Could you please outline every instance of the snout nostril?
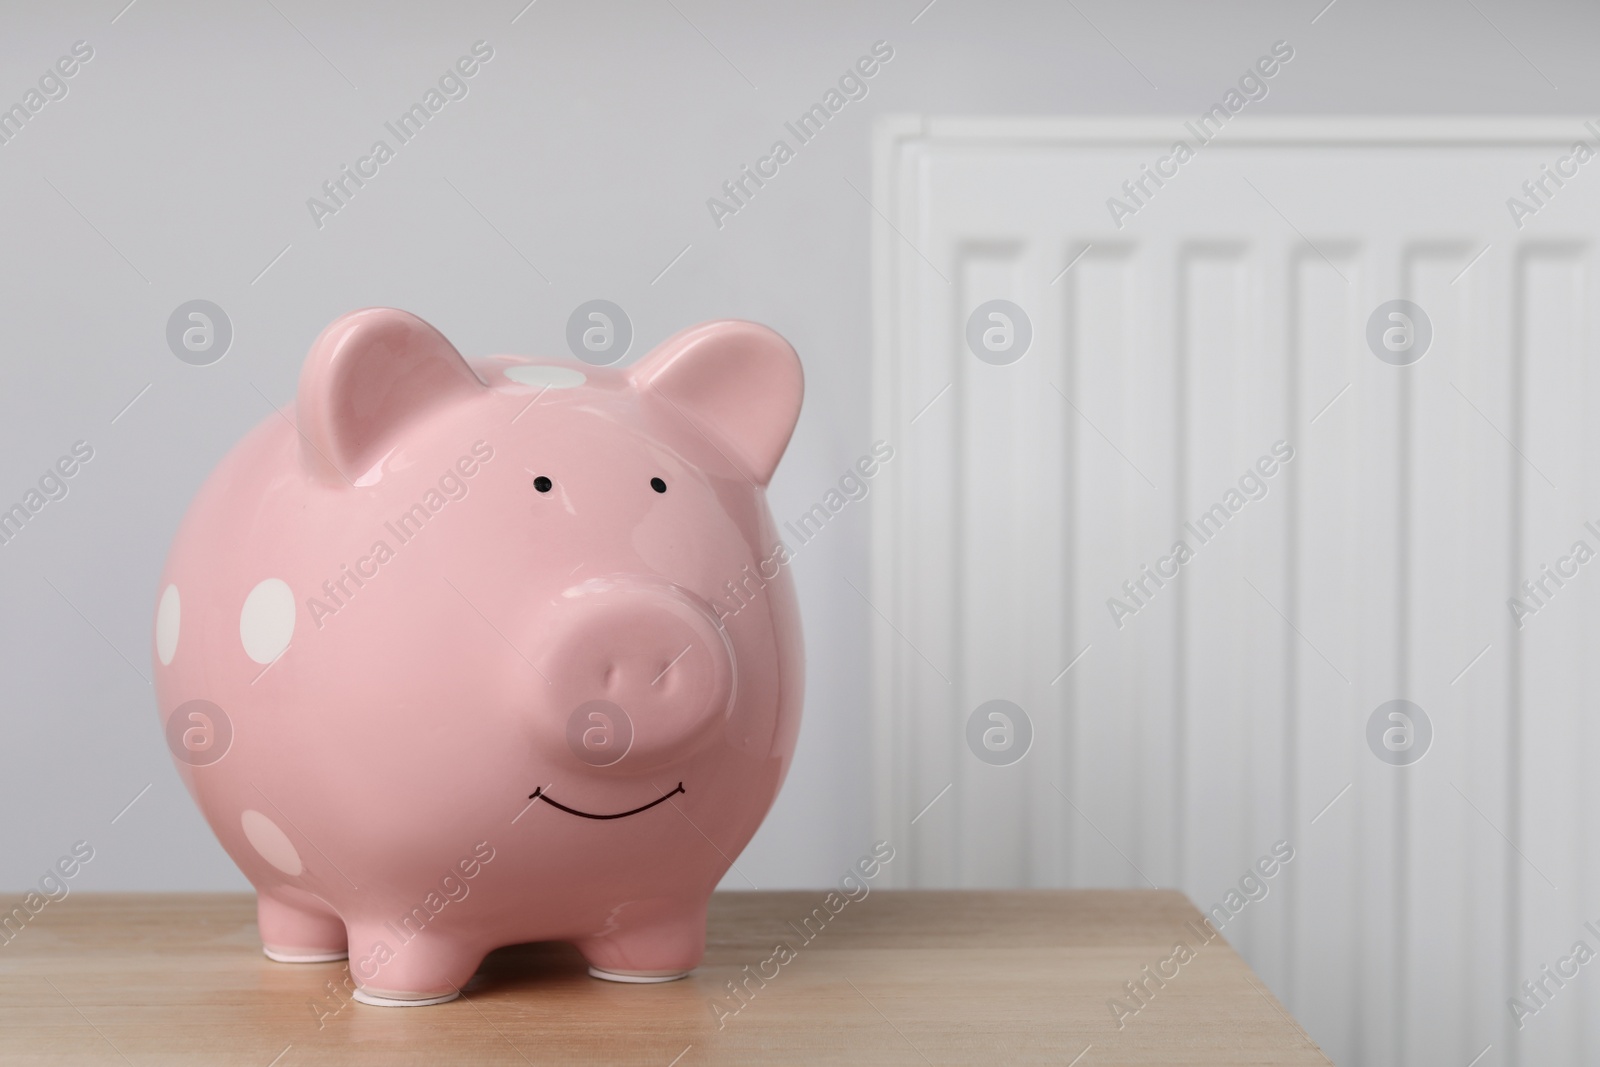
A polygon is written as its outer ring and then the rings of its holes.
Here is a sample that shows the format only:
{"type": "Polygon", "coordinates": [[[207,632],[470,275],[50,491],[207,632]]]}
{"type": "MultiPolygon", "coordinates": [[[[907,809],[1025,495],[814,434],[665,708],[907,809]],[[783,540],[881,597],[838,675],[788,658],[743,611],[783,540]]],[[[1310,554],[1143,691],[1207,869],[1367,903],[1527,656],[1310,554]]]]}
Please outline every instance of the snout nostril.
{"type": "Polygon", "coordinates": [[[673,660],[666,664],[651,682],[652,687],[657,684],[678,661],[682,659],[690,650],[693,647],[692,644],[685,647],[673,660]]]}

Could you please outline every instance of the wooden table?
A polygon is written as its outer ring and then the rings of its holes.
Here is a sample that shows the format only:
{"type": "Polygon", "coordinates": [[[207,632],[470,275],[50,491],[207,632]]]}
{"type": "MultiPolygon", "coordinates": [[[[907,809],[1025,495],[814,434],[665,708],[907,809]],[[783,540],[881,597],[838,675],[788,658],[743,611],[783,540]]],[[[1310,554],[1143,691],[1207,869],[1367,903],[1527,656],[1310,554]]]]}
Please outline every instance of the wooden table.
{"type": "Polygon", "coordinates": [[[457,1002],[430,1008],[386,1009],[349,1002],[345,963],[276,965],[259,952],[253,896],[234,894],[76,894],[50,905],[0,950],[0,1060],[7,1064],[241,1065],[287,1067],[310,1064],[621,1064],[662,1067],[732,1064],[944,1065],[1271,1064],[1327,1063],[1324,1056],[1223,939],[1200,945],[1198,911],[1175,891],[877,891],[846,906],[806,942],[793,926],[823,903],[824,892],[725,893],[712,902],[707,960],[689,979],[656,986],[626,986],[591,979],[576,951],[562,944],[516,946],[492,954],[457,1002]],[[1143,979],[1150,993],[1135,1014],[1124,983],[1143,979]],[[1186,963],[1166,963],[1179,939],[1198,949],[1186,963]],[[742,1002],[728,994],[726,983],[755,972],[742,1002]],[[1159,986],[1143,976],[1145,966],[1177,974],[1159,986]],[[1108,1002],[1117,996],[1127,1008],[1120,1030],[1108,1002]],[[772,959],[779,941],[793,949],[787,962],[772,959]]]}

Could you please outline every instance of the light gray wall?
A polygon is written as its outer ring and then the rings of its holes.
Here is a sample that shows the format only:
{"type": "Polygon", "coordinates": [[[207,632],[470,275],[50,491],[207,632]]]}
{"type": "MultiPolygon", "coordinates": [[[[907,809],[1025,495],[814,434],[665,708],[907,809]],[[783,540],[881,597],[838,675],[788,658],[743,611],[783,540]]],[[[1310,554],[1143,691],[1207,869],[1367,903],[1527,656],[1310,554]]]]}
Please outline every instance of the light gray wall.
{"type": "MultiPolygon", "coordinates": [[[[0,504],[9,506],[77,439],[91,442],[96,456],[12,543],[0,547],[0,812],[0,887],[22,888],[80,838],[97,848],[78,885],[98,889],[244,888],[173,772],[154,714],[147,651],[158,569],[186,503],[216,461],[253,424],[290,399],[307,344],[336,315],[367,304],[399,305],[433,322],[465,352],[563,353],[565,319],[580,301],[606,296],[631,313],[638,351],[695,320],[732,315],[767,322],[793,341],[807,364],[808,405],[770,498],[780,520],[809,507],[869,445],[869,144],[875,114],[1192,114],[1209,104],[1275,39],[1292,40],[1297,60],[1252,113],[1600,113],[1596,12],[1573,4],[1335,2],[1294,3],[976,4],[968,0],[896,3],[746,4],[659,0],[602,7],[541,0],[516,17],[523,2],[354,6],[258,0],[227,7],[171,0],[7,6],[0,14],[0,103],[11,104],[80,39],[95,55],[0,154],[0,504]],[[338,214],[315,227],[305,202],[480,38],[496,50],[463,99],[452,103],[338,214]],[[880,39],[896,54],[853,103],[737,215],[716,227],[705,202],[880,39]],[[164,323],[177,304],[200,296],[225,308],[237,334],[227,358],[205,369],[183,365],[166,349],[164,323]]],[[[867,507],[853,506],[802,553],[795,567],[809,642],[808,708],[793,772],[776,808],[738,866],[762,888],[826,884],[868,844],[867,646],[880,622],[842,579],[866,584],[867,507]]]]}

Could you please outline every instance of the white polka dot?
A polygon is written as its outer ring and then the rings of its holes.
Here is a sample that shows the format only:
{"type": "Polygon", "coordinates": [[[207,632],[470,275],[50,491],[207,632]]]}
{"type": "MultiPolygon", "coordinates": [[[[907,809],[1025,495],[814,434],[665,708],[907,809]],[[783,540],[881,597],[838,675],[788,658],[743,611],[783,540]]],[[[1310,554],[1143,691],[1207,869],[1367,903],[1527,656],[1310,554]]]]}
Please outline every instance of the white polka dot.
{"type": "Polygon", "coordinates": [[[560,389],[571,388],[583,385],[586,381],[586,376],[580,371],[569,367],[544,365],[519,365],[507,368],[504,372],[507,378],[519,383],[536,387],[560,389]]]}
{"type": "Polygon", "coordinates": [[[170,665],[175,655],[179,639],[180,627],[180,602],[179,591],[175,585],[169,584],[164,591],[159,602],[156,620],[156,646],[159,659],[162,666],[170,665]]]}
{"type": "Polygon", "coordinates": [[[260,855],[274,867],[291,876],[299,876],[304,868],[296,849],[285,833],[266,816],[256,810],[245,810],[241,817],[241,825],[248,840],[260,855]]]}
{"type": "Polygon", "coordinates": [[[282,579],[270,578],[259,583],[246,598],[240,615],[240,636],[247,655],[257,663],[266,664],[273,662],[288,646],[292,637],[295,623],[295,602],[293,592],[282,579]]]}

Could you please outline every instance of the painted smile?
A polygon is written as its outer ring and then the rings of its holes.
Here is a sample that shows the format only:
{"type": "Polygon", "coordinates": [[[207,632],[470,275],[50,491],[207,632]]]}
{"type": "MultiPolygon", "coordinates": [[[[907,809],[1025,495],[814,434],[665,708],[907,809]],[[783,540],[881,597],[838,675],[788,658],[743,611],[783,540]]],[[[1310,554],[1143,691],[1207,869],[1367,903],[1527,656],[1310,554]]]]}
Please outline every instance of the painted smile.
{"type": "Polygon", "coordinates": [[[597,814],[581,811],[562,804],[545,793],[543,787],[537,787],[533,793],[529,795],[529,800],[542,800],[556,808],[572,815],[595,820],[610,820],[623,818],[644,812],[668,800],[676,794],[687,793],[681,780],[675,789],[663,795],[656,800],[631,810],[612,814],[597,814]]]}

